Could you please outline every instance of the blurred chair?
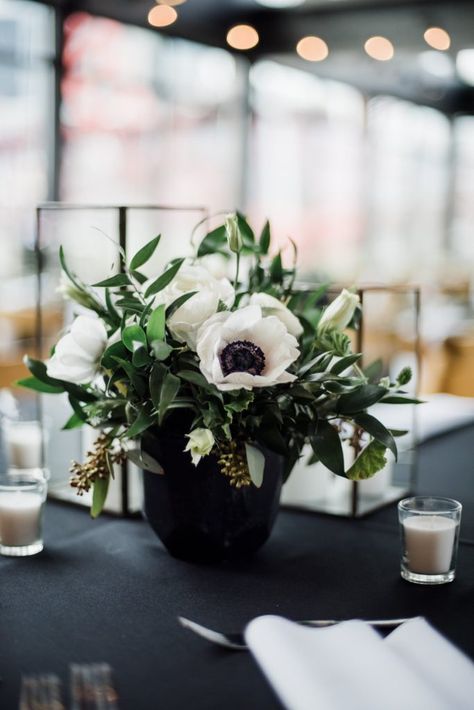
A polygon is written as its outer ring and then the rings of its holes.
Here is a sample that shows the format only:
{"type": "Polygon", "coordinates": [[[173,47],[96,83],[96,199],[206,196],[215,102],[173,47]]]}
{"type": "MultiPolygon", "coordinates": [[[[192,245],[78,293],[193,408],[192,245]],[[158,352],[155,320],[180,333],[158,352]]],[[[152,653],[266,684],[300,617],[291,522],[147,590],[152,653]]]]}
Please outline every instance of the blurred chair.
{"type": "Polygon", "coordinates": [[[441,391],[462,396],[467,396],[474,397],[474,332],[470,334],[450,337],[446,339],[444,347],[446,358],[446,364],[442,381],[441,391]]]}

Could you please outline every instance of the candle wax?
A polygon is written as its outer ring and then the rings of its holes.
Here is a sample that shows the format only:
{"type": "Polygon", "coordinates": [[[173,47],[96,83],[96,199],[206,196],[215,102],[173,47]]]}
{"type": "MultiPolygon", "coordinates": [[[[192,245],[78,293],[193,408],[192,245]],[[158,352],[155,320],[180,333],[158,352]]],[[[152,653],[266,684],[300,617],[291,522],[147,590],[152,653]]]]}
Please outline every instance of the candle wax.
{"type": "Polygon", "coordinates": [[[403,523],[405,536],[405,548],[408,566],[411,572],[422,574],[444,574],[450,570],[457,522],[450,518],[434,514],[432,515],[413,515],[406,518],[403,523]]]}
{"type": "Polygon", "coordinates": [[[41,537],[40,530],[40,518],[42,502],[42,497],[36,493],[30,492],[13,491],[11,492],[0,492],[0,543],[5,546],[26,546],[35,542],[41,537]]]}
{"type": "Polygon", "coordinates": [[[42,465],[42,433],[39,423],[20,423],[12,425],[5,430],[5,441],[7,449],[10,466],[23,469],[40,468],[42,465]]]}

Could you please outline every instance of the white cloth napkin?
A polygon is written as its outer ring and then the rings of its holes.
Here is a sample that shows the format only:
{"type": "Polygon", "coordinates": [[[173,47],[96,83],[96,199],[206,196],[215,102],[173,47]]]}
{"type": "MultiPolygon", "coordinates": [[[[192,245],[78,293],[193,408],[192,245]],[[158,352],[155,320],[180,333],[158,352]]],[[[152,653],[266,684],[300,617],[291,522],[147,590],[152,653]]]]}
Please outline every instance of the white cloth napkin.
{"type": "Polygon", "coordinates": [[[364,622],[355,620],[320,629],[303,627],[277,616],[264,616],[253,620],[247,627],[245,634],[246,641],[252,653],[285,707],[292,710],[472,710],[474,706],[474,664],[421,617],[405,623],[384,640],[378,633],[364,622]]]}

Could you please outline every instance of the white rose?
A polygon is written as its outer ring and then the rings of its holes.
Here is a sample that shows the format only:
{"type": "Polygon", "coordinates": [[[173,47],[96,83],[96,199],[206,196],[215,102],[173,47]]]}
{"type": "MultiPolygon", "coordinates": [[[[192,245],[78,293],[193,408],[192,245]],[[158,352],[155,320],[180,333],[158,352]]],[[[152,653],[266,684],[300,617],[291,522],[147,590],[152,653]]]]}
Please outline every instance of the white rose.
{"type": "Polygon", "coordinates": [[[348,325],[352,319],[354,313],[360,302],[360,297],[356,294],[352,293],[344,288],[337,297],[324,311],[318,325],[318,331],[329,329],[333,329],[344,330],[348,325]]]}
{"type": "Polygon", "coordinates": [[[295,380],[295,376],[285,370],[299,357],[298,343],[295,337],[289,333],[283,322],[275,316],[264,317],[260,306],[250,305],[233,312],[220,312],[211,317],[199,330],[196,349],[200,360],[200,368],[207,380],[221,390],[251,389],[255,387],[266,387],[295,380]]]}
{"type": "Polygon", "coordinates": [[[196,467],[201,458],[210,454],[214,446],[215,442],[214,436],[209,429],[201,428],[196,428],[186,435],[189,440],[184,450],[185,451],[190,451],[193,463],[196,467]]]}
{"type": "Polygon", "coordinates": [[[263,315],[274,315],[282,321],[290,334],[298,338],[303,332],[303,327],[298,319],[283,303],[276,298],[266,293],[254,293],[250,298],[249,304],[254,305],[259,305],[262,309],[263,315]]]}
{"type": "Polygon", "coordinates": [[[181,342],[185,342],[191,349],[195,350],[197,333],[201,325],[211,316],[217,312],[220,300],[229,308],[233,303],[235,294],[231,283],[225,278],[216,279],[204,266],[184,264],[180,269],[171,283],[161,292],[157,296],[157,303],[164,303],[168,306],[180,296],[193,291],[198,292],[176,310],[168,321],[168,325],[174,337],[181,342]]]}
{"type": "Polygon", "coordinates": [[[75,384],[83,384],[91,382],[98,373],[100,360],[107,345],[107,333],[103,322],[97,318],[85,316],[78,316],[74,321],[69,332],[58,341],[54,354],[47,364],[47,373],[50,377],[75,384]]]}

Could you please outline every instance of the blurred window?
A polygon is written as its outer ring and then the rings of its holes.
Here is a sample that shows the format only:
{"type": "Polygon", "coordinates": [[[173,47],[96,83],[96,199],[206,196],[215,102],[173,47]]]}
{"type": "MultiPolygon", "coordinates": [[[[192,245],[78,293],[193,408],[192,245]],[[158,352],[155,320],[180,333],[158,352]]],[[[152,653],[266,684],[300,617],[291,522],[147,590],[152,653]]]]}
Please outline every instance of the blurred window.
{"type": "Polygon", "coordinates": [[[179,205],[207,205],[215,210],[236,205],[240,185],[242,117],[240,107],[244,87],[238,62],[227,52],[161,36],[156,32],[127,26],[112,20],[76,13],[67,18],[65,26],[64,67],[61,121],[64,140],[61,179],[61,198],[75,202],[152,203],[179,205]]]}
{"type": "MultiPolygon", "coordinates": [[[[2,254],[0,261],[0,278],[18,276],[33,268],[32,250],[35,231],[34,206],[48,197],[51,176],[50,163],[52,145],[53,115],[53,15],[51,9],[37,3],[17,0],[3,0],[0,5],[0,247],[2,254]]],[[[12,301],[0,290],[0,309],[12,301]]],[[[22,294],[19,288],[18,296],[21,300],[22,294]]]]}

